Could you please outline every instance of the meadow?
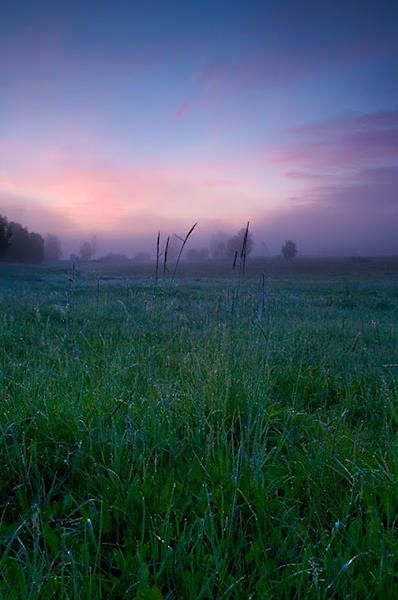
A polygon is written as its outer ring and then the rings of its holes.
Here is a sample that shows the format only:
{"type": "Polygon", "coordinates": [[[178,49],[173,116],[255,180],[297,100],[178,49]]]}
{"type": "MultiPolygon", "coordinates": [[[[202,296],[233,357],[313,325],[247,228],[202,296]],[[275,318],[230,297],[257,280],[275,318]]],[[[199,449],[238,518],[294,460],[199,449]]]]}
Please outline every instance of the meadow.
{"type": "Polygon", "coordinates": [[[85,265],[22,266],[0,263],[0,599],[142,600],[396,598],[398,585],[398,259],[374,259],[367,262],[344,260],[297,260],[288,263],[269,259],[248,261],[244,279],[227,264],[180,265],[174,283],[168,275],[155,281],[151,264],[108,268],[91,262],[85,265]]]}

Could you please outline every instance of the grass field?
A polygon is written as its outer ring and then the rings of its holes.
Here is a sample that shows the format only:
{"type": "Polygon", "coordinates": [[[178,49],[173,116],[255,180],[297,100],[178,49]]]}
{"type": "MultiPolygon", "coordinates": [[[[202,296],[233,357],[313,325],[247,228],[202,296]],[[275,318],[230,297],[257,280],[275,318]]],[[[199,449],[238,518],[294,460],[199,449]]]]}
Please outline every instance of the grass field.
{"type": "Polygon", "coordinates": [[[74,275],[68,265],[30,267],[0,264],[0,544],[0,599],[171,599],[356,598],[395,598],[398,584],[398,260],[336,261],[250,261],[244,282],[227,265],[211,263],[197,267],[181,264],[175,283],[151,280],[151,266],[106,269],[93,263],[79,267],[74,275]]]}

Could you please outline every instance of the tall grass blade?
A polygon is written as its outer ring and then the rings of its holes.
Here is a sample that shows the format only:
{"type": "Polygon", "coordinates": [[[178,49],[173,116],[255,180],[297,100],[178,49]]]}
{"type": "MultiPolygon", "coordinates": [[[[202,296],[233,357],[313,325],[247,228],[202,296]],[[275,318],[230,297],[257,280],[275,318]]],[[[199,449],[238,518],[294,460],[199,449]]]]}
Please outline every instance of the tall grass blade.
{"type": "MultiPolygon", "coordinates": [[[[187,242],[190,236],[194,230],[198,223],[195,223],[188,232],[184,239],[182,240],[182,244],[179,252],[173,272],[172,279],[172,281],[174,281],[177,271],[182,254],[182,253],[187,242]]],[[[175,236],[181,239],[179,236],[175,236]]]]}
{"type": "Polygon", "coordinates": [[[163,274],[163,281],[165,281],[166,271],[168,270],[167,267],[168,252],[169,246],[170,236],[167,237],[166,246],[164,252],[163,274]]]}
{"type": "Polygon", "coordinates": [[[247,254],[247,245],[249,229],[249,223],[248,221],[245,231],[242,243],[242,246],[240,254],[240,279],[243,281],[245,275],[245,271],[247,254]]]}
{"type": "Polygon", "coordinates": [[[156,256],[155,275],[155,285],[157,284],[158,280],[159,269],[160,251],[160,230],[157,235],[156,252],[156,256]]]}

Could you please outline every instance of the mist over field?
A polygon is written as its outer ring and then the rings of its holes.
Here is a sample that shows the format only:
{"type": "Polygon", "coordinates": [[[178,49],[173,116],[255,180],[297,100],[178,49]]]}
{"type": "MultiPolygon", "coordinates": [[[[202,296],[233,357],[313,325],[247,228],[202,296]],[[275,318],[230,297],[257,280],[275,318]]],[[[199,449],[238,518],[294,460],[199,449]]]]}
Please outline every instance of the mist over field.
{"type": "MultiPolygon", "coordinates": [[[[281,211],[271,211],[265,216],[257,214],[249,224],[254,243],[252,256],[275,256],[280,254],[281,247],[286,239],[293,239],[297,245],[299,255],[312,256],[379,256],[396,255],[398,251],[396,226],[394,189],[387,195],[384,210],[374,211],[370,202],[366,210],[359,204],[372,194],[372,189],[363,188],[356,191],[356,198],[352,190],[349,204],[340,190],[334,191],[335,203],[321,209],[316,205],[297,206],[281,211]],[[360,220],[357,214],[362,211],[360,220]]],[[[136,219],[110,231],[78,227],[71,221],[60,219],[58,215],[43,207],[31,207],[21,202],[13,204],[8,200],[2,206],[3,214],[41,234],[53,233],[61,239],[63,259],[69,258],[70,254],[77,251],[83,242],[95,239],[97,257],[110,252],[127,254],[131,258],[138,252],[150,253],[153,259],[155,253],[158,232],[164,245],[169,235],[172,239],[175,235],[183,238],[195,221],[186,219],[168,219],[160,216],[156,219],[146,215],[137,215],[136,219]]],[[[205,247],[211,249],[213,237],[220,233],[228,237],[235,234],[246,225],[247,220],[229,219],[227,214],[225,219],[205,219],[199,222],[187,245],[187,249],[205,247]]]]}
{"type": "MultiPolygon", "coordinates": [[[[61,237],[64,259],[83,242],[96,236],[98,253],[121,252],[131,256],[138,251],[153,252],[159,230],[164,239],[174,234],[183,237],[193,223],[198,221],[198,226],[189,243],[190,246],[209,246],[212,235],[220,231],[231,236],[249,221],[254,240],[253,255],[278,255],[284,239],[294,239],[302,255],[392,255],[398,252],[396,229],[398,214],[398,167],[370,169],[362,173],[364,180],[344,185],[332,181],[327,185],[320,185],[318,181],[311,187],[304,178],[307,187],[303,188],[302,195],[288,198],[278,207],[271,207],[267,210],[252,207],[242,202],[242,209],[236,214],[231,207],[226,193],[222,204],[214,200],[214,217],[211,206],[200,220],[196,215],[201,215],[203,206],[199,201],[189,204],[190,216],[185,216],[183,209],[180,215],[168,215],[168,209],[152,211],[144,206],[138,210],[127,210],[122,218],[109,199],[102,207],[93,199],[90,210],[82,209],[78,202],[71,213],[64,214],[56,207],[39,199],[20,196],[0,191],[0,208],[2,214],[43,235],[53,233],[61,237]]],[[[289,173],[286,179],[303,182],[298,173],[289,173]]],[[[173,207],[173,196],[164,201],[173,207]]]]}

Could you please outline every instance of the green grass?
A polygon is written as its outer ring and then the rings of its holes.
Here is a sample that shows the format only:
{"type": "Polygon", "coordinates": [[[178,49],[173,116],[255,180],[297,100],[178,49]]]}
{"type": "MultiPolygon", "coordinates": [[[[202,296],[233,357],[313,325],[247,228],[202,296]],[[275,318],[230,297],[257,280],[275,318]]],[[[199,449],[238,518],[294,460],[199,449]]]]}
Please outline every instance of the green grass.
{"type": "Polygon", "coordinates": [[[398,263],[298,263],[249,265],[245,283],[231,278],[225,265],[194,270],[182,264],[175,285],[159,283],[156,289],[148,273],[94,272],[92,265],[80,269],[73,283],[68,281],[68,268],[0,266],[0,519],[0,599],[130,599],[394,598],[398,584],[398,421],[397,392],[398,358],[398,263]]]}

